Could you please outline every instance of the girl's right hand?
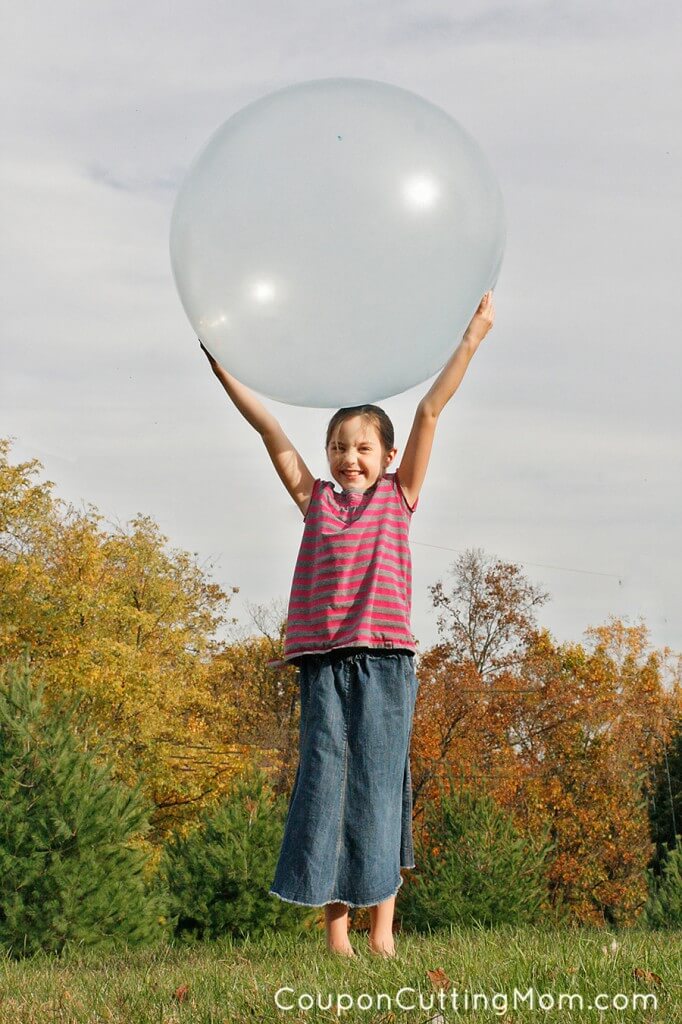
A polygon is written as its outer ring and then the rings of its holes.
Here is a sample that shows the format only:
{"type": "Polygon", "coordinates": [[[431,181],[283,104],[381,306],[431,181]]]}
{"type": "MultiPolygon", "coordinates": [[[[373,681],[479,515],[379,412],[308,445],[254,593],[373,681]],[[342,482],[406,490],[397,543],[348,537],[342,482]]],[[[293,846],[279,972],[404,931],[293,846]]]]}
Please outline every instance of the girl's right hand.
{"type": "Polygon", "coordinates": [[[488,290],[482,298],[465,333],[464,337],[478,345],[493,326],[495,315],[492,290],[488,290]]]}

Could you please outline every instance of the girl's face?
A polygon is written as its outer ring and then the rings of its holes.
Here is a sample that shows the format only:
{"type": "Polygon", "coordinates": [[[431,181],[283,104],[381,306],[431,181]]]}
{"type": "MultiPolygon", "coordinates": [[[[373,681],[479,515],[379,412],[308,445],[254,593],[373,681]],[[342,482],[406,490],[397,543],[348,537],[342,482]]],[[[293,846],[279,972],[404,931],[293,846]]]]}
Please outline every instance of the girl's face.
{"type": "Polygon", "coordinates": [[[388,452],[384,449],[376,426],[363,416],[358,415],[345,420],[338,426],[327,447],[327,455],[331,472],[335,480],[346,490],[363,492],[371,487],[384,472],[395,456],[397,449],[393,448],[388,452]]]}

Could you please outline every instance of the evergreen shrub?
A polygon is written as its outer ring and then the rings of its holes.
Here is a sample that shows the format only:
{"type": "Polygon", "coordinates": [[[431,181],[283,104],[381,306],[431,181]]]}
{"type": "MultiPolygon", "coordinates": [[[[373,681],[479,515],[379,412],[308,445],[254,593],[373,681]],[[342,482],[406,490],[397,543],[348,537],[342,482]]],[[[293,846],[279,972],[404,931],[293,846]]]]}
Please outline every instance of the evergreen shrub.
{"type": "Polygon", "coordinates": [[[665,842],[660,875],[657,875],[650,867],[648,874],[649,896],[644,913],[646,924],[652,929],[682,929],[682,836],[677,836],[677,845],[670,850],[665,842]]]}
{"type": "Polygon", "coordinates": [[[269,893],[281,844],[288,799],[274,794],[264,771],[251,768],[235,778],[227,795],[218,805],[204,812],[198,826],[186,836],[174,836],[165,846],[159,865],[159,875],[167,893],[169,922],[179,940],[185,942],[212,940],[228,935],[235,938],[256,937],[273,928],[287,932],[297,932],[319,919],[319,910],[287,903],[269,893]]]}
{"type": "Polygon", "coordinates": [[[510,814],[498,806],[489,795],[459,786],[449,769],[445,782],[438,780],[439,796],[424,805],[424,818],[420,832],[415,829],[415,873],[407,877],[399,891],[396,911],[404,928],[424,932],[452,926],[495,926],[507,924],[540,923],[551,911],[545,868],[547,856],[552,848],[547,832],[537,841],[521,835],[510,814]]]}
{"type": "Polygon", "coordinates": [[[139,792],[111,779],[111,767],[96,757],[102,746],[83,751],[78,735],[89,727],[78,711],[82,698],[47,709],[43,699],[45,683],[34,679],[28,655],[0,668],[0,946],[15,958],[43,951],[60,953],[68,942],[105,949],[146,944],[160,937],[163,905],[144,883],[144,869],[148,855],[133,844],[148,831],[151,809],[139,792]]]}

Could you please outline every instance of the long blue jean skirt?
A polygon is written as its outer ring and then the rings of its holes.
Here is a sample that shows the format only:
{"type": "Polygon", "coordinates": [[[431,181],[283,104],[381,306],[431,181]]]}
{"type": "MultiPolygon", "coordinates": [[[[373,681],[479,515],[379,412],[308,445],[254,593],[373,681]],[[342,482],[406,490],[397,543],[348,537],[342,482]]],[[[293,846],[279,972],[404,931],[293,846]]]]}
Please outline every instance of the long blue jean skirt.
{"type": "Polygon", "coordinates": [[[352,907],[373,906],[396,894],[402,883],[400,868],[414,868],[412,829],[412,785],[409,754],[418,684],[412,652],[400,649],[341,648],[319,655],[305,655],[298,659],[301,703],[299,761],[289,804],[283,841],[270,894],[288,902],[311,906],[340,902],[352,907]]]}

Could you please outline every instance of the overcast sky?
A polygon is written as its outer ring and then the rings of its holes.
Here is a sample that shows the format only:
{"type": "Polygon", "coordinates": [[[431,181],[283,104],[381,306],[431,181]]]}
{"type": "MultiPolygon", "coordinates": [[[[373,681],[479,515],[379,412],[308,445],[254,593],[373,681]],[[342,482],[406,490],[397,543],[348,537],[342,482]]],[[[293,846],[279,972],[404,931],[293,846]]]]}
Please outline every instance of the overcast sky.
{"type": "MultiPolygon", "coordinates": [[[[498,176],[506,205],[508,243],[496,293],[497,320],[440,420],[432,461],[411,529],[414,570],[413,628],[423,650],[438,638],[427,589],[468,546],[516,563],[553,598],[538,615],[559,640],[582,640],[584,629],[616,615],[647,622],[654,645],[682,649],[680,613],[681,546],[680,285],[680,7],[671,0],[657,3],[520,0],[514,3],[359,0],[99,2],[5,3],[0,71],[5,107],[2,126],[2,372],[0,380],[0,436],[14,436],[12,461],[39,457],[59,496],[79,506],[92,502],[110,521],[124,524],[138,512],[153,516],[172,546],[194,551],[224,587],[241,587],[232,610],[247,622],[247,604],[287,598],[302,528],[300,513],[276,476],[259,438],[232,407],[201,352],[174,288],[168,254],[169,217],[183,172],[217,126],[250,101],[295,82],[328,77],[367,77],[409,89],[445,109],[479,140],[498,176]]],[[[316,475],[328,477],[322,442],[330,412],[268,402],[316,475]]],[[[382,403],[393,420],[401,450],[425,384],[382,403]]]]}

